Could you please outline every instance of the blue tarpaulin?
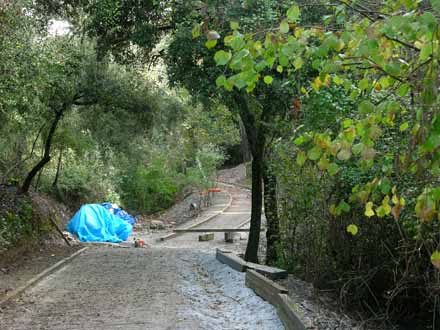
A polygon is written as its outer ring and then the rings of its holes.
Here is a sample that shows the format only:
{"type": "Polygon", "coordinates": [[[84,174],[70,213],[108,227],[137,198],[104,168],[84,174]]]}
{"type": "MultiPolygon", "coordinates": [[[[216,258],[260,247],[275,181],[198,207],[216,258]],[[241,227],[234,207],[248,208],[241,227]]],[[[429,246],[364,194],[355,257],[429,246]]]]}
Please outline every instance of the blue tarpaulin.
{"type": "Polygon", "coordinates": [[[67,231],[78,236],[79,240],[83,242],[111,242],[116,243],[127,240],[133,229],[132,225],[121,218],[111,213],[103,206],[99,204],[87,204],[82,206],[78,212],[74,216],[67,225],[67,231]]]}
{"type": "Polygon", "coordinates": [[[112,211],[110,212],[121,218],[130,224],[133,225],[135,224],[135,218],[119,207],[118,205],[107,202],[105,202],[100,204],[110,211],[112,211]]]}

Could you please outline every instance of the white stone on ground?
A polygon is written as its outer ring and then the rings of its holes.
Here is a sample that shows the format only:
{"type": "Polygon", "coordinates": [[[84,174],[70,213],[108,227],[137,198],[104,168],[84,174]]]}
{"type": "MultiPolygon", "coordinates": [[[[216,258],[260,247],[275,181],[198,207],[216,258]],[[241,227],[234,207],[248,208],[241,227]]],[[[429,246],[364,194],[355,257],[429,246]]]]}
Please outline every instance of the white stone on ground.
{"type": "Polygon", "coordinates": [[[185,279],[183,288],[182,289],[185,297],[190,303],[182,313],[183,318],[189,317],[194,318],[206,329],[227,330],[280,330],[285,329],[278,317],[274,307],[259,297],[250,289],[245,286],[245,273],[240,273],[217,261],[214,255],[201,253],[193,261],[193,270],[184,275],[185,279]]]}

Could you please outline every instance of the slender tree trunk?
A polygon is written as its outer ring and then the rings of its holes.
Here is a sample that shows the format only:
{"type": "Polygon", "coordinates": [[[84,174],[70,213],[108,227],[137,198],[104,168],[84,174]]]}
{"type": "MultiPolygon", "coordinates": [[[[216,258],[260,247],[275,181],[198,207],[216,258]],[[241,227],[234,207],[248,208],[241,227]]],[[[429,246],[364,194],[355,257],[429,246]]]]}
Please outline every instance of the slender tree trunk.
{"type": "Polygon", "coordinates": [[[245,260],[251,262],[258,263],[258,251],[261,225],[262,203],[263,203],[262,196],[263,161],[264,145],[264,141],[262,141],[257,144],[255,152],[253,156],[252,165],[252,197],[251,220],[249,238],[245,254],[245,260]]]}
{"type": "Polygon", "coordinates": [[[252,155],[252,198],[251,219],[248,243],[245,254],[245,260],[251,262],[258,263],[258,251],[260,235],[263,198],[262,191],[263,167],[264,162],[265,138],[265,132],[263,127],[261,127],[257,121],[256,115],[256,111],[253,111],[244,96],[236,93],[235,98],[236,105],[239,109],[240,117],[245,129],[249,147],[252,155]]]}
{"type": "Polygon", "coordinates": [[[271,168],[266,163],[263,168],[264,190],[264,199],[265,213],[267,224],[267,228],[266,237],[267,241],[266,256],[266,265],[274,265],[278,258],[278,248],[280,241],[280,230],[277,205],[277,179],[271,168]]]}
{"type": "Polygon", "coordinates": [[[240,148],[242,156],[242,162],[249,162],[252,158],[249,142],[246,131],[245,127],[241,119],[239,119],[240,137],[240,148]]]}
{"type": "Polygon", "coordinates": [[[59,156],[58,159],[57,168],[54,180],[52,184],[52,188],[55,189],[57,189],[57,185],[60,173],[62,160],[63,150],[63,148],[60,148],[59,156]]]}
{"type": "Polygon", "coordinates": [[[50,153],[52,144],[53,137],[59,122],[60,121],[64,111],[66,109],[66,105],[63,105],[61,109],[55,112],[55,116],[52,123],[47,136],[45,143],[44,153],[42,158],[31,170],[28,174],[24,181],[22,186],[19,188],[18,193],[23,194],[28,193],[30,187],[33,180],[38,173],[51,159],[50,153]]]}

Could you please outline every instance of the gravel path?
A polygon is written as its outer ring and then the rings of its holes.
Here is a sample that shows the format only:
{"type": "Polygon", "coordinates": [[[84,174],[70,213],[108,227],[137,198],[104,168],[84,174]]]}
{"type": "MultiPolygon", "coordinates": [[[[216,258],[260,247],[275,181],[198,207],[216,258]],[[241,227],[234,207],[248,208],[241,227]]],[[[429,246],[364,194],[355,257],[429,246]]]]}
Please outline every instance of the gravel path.
{"type": "MultiPolygon", "coordinates": [[[[228,228],[236,228],[250,219],[250,213],[251,203],[250,192],[233,186],[219,185],[228,195],[232,197],[232,201],[231,206],[226,209],[223,213],[219,214],[211,220],[197,227],[201,229],[228,228]]],[[[170,248],[187,249],[197,249],[201,251],[213,251],[217,248],[223,248],[240,252],[245,251],[247,241],[243,240],[233,243],[226,243],[224,239],[224,233],[220,232],[216,232],[214,236],[214,240],[205,242],[198,242],[198,238],[201,233],[187,233],[181,234],[177,237],[159,244],[161,246],[170,248]]],[[[225,207],[227,201],[229,201],[225,194],[221,193],[215,197],[212,209],[216,212],[207,211],[200,215],[199,218],[178,228],[186,228],[192,224],[194,224],[207,217],[218,213],[218,211],[225,207]]],[[[144,237],[149,244],[154,244],[154,240],[156,236],[144,237]]],[[[246,224],[242,228],[248,228],[250,224],[246,224]]]]}
{"type": "Polygon", "coordinates": [[[241,329],[258,330],[283,329],[273,307],[260,299],[250,290],[244,287],[244,275],[236,272],[215,260],[214,255],[196,251],[160,248],[140,249],[126,249],[106,247],[94,247],[75,259],[66,267],[42,281],[19,300],[2,310],[0,314],[0,329],[17,330],[45,330],[50,329],[69,330],[92,329],[98,330],[117,329],[131,330],[200,329],[241,329]]]}
{"type": "MultiPolygon", "coordinates": [[[[223,233],[218,233],[214,241],[198,242],[198,233],[189,233],[160,244],[151,244],[157,236],[146,233],[136,233],[136,237],[146,237],[152,248],[117,248],[106,246],[93,246],[65,267],[42,281],[16,301],[0,310],[0,330],[77,330],[84,329],[105,330],[109,329],[140,330],[189,330],[193,329],[236,330],[280,330],[284,329],[273,307],[254,294],[244,283],[244,275],[215,260],[215,248],[220,247],[243,251],[246,244],[245,240],[232,244],[225,243],[223,233]]],[[[250,200],[248,193],[236,188],[228,188],[228,193],[232,194],[232,205],[225,213],[218,216],[209,226],[228,227],[238,225],[249,217],[250,200]]],[[[217,212],[229,201],[228,194],[219,194],[215,204],[204,216],[213,210],[217,212]]]]}

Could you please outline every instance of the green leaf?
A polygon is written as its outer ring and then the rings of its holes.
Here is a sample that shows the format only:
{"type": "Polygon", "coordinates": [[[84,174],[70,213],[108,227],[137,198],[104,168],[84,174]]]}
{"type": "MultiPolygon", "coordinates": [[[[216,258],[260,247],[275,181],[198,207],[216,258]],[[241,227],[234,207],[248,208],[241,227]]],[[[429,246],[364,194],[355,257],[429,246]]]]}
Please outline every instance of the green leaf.
{"type": "Polygon", "coordinates": [[[390,78],[389,76],[385,76],[381,78],[380,78],[379,82],[384,89],[386,89],[390,86],[391,82],[390,83],[390,78]]]}
{"type": "Polygon", "coordinates": [[[432,123],[432,131],[435,133],[440,134],[440,115],[435,115],[434,119],[432,123]]]}
{"type": "Polygon", "coordinates": [[[328,170],[329,175],[333,176],[337,174],[339,171],[339,166],[335,163],[331,163],[329,166],[327,172],[328,170]]]}
{"type": "Polygon", "coordinates": [[[231,21],[230,24],[230,26],[232,30],[238,30],[239,28],[239,23],[235,21],[231,21]]]}
{"type": "Polygon", "coordinates": [[[216,80],[216,83],[217,87],[220,87],[224,86],[227,80],[225,76],[223,75],[219,76],[216,80]]]}
{"type": "Polygon", "coordinates": [[[294,61],[293,64],[296,70],[302,69],[300,68],[303,66],[304,62],[301,57],[297,57],[294,61]]]}
{"type": "Polygon", "coordinates": [[[408,93],[410,88],[409,84],[402,84],[397,91],[397,95],[399,95],[401,97],[405,97],[408,93]]]}
{"type": "Polygon", "coordinates": [[[380,181],[379,188],[383,195],[384,194],[388,194],[390,192],[391,188],[391,187],[390,183],[388,179],[384,179],[380,181]]]}
{"type": "Polygon", "coordinates": [[[365,78],[361,80],[358,85],[359,89],[364,90],[368,89],[368,88],[370,85],[368,79],[365,78]]]}
{"type": "Polygon", "coordinates": [[[431,134],[422,146],[422,150],[426,152],[431,152],[435,150],[436,148],[440,146],[440,135],[433,132],[433,134],[431,134]]]}
{"type": "Polygon", "coordinates": [[[403,132],[407,130],[409,126],[409,122],[405,122],[401,124],[399,128],[400,131],[403,132]]]}
{"type": "Polygon", "coordinates": [[[336,85],[340,85],[343,84],[344,81],[338,76],[336,74],[333,78],[333,80],[336,85]]]}
{"type": "Polygon", "coordinates": [[[330,163],[327,157],[325,155],[321,157],[318,163],[318,168],[323,171],[328,170],[330,163]]]}
{"type": "Polygon", "coordinates": [[[425,43],[420,52],[420,57],[419,55],[420,61],[424,61],[428,59],[432,54],[432,45],[429,43],[425,43]]]}
{"type": "Polygon", "coordinates": [[[301,136],[297,137],[294,141],[295,146],[296,145],[300,145],[303,144],[306,140],[307,139],[303,136],[301,136]]]}
{"type": "Polygon", "coordinates": [[[317,147],[314,147],[307,152],[307,156],[310,160],[315,161],[319,159],[321,155],[321,149],[317,147]]]}
{"type": "Polygon", "coordinates": [[[351,209],[350,205],[343,200],[339,203],[338,207],[341,211],[346,212],[346,213],[350,211],[351,209]]]}
{"type": "Polygon", "coordinates": [[[272,84],[273,80],[274,79],[270,76],[265,76],[263,80],[264,80],[264,83],[268,85],[272,84]]]}
{"type": "Polygon", "coordinates": [[[226,52],[226,51],[221,50],[217,52],[216,53],[214,57],[215,61],[218,66],[222,66],[227,64],[232,57],[232,55],[230,52],[226,52]]]}
{"type": "Polygon", "coordinates": [[[287,12],[287,17],[289,22],[292,23],[296,23],[298,20],[299,22],[300,15],[301,15],[299,7],[296,5],[294,6],[292,6],[287,12]]]}
{"type": "Polygon", "coordinates": [[[358,231],[358,227],[356,225],[352,224],[351,223],[348,227],[347,225],[347,229],[346,229],[348,233],[352,234],[353,236],[357,235],[358,231]]]}
{"type": "Polygon", "coordinates": [[[237,75],[234,81],[234,85],[239,89],[241,89],[247,86],[248,84],[246,80],[245,74],[241,73],[237,75]]]}
{"type": "Polygon", "coordinates": [[[296,162],[299,166],[303,166],[306,161],[307,158],[305,153],[303,151],[299,151],[297,154],[296,162]]]}
{"type": "Polygon", "coordinates": [[[280,32],[285,34],[289,32],[289,25],[287,20],[283,20],[280,25],[279,30],[280,28],[280,32]]]}
{"type": "Polygon", "coordinates": [[[199,37],[200,37],[201,33],[201,28],[200,24],[195,25],[192,29],[192,38],[195,39],[199,37]]]}
{"type": "Polygon", "coordinates": [[[374,110],[374,106],[370,101],[364,100],[359,105],[359,111],[364,114],[368,114],[373,112],[374,110]]]}
{"type": "Polygon", "coordinates": [[[282,54],[279,58],[279,62],[281,66],[286,67],[289,65],[289,58],[286,56],[282,54]]]}
{"type": "Polygon", "coordinates": [[[206,48],[210,49],[214,48],[217,44],[217,40],[213,39],[215,40],[210,40],[206,41],[205,45],[206,47],[206,48]]]}

